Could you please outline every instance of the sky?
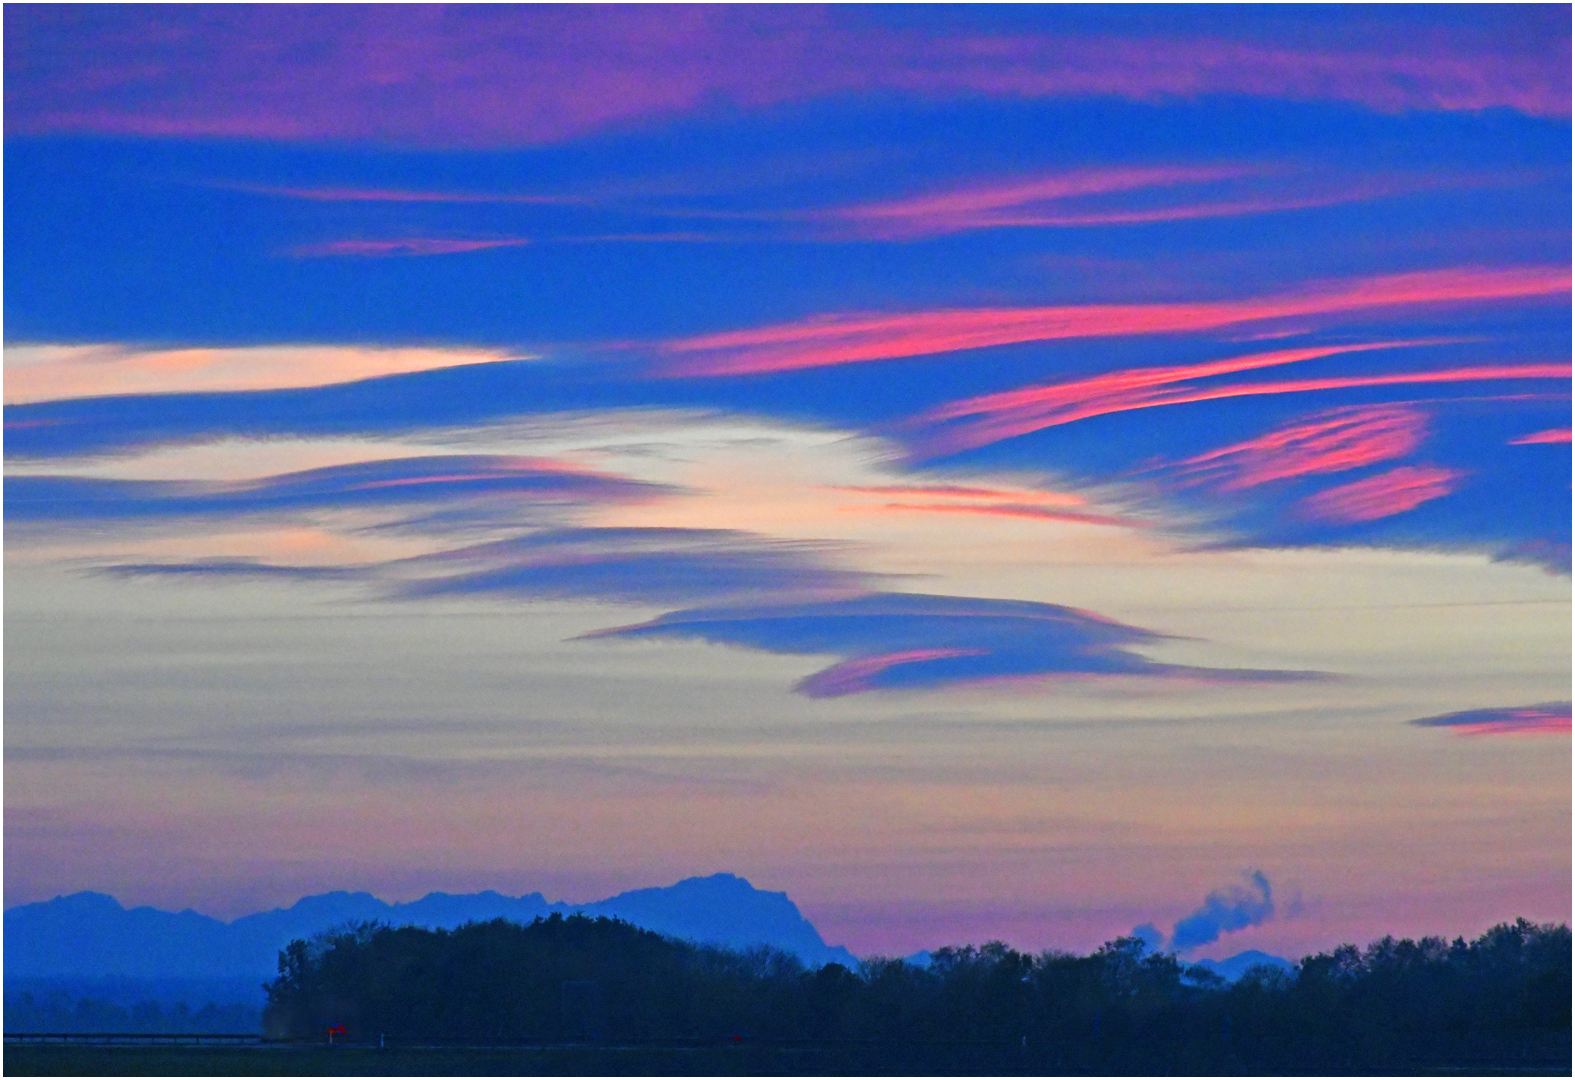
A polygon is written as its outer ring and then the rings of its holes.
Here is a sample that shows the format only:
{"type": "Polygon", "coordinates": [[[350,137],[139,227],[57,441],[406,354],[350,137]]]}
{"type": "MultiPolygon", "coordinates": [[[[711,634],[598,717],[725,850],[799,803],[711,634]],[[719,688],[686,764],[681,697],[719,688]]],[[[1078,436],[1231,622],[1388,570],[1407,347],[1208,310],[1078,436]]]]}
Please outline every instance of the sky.
{"type": "Polygon", "coordinates": [[[789,895],[829,940],[869,956],[1000,938],[1020,948],[1085,950],[1133,929],[1192,958],[1256,948],[1290,956],[1384,935],[1472,935],[1505,918],[1570,918],[1571,111],[1569,10],[1564,6],[1196,7],[6,6],[4,13],[5,905],[83,890],[229,918],[334,888],[393,899],[487,889],[580,901],[725,870],[789,895]]]}

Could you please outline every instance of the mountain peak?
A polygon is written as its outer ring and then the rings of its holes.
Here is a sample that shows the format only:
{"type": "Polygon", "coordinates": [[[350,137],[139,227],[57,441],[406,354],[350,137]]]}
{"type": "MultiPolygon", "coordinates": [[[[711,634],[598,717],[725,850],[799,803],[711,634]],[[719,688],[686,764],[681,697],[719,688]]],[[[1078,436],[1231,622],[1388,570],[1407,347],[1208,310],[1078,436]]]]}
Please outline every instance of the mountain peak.
{"type": "Polygon", "coordinates": [[[110,895],[94,891],[80,891],[75,893],[58,895],[50,901],[44,902],[53,905],[60,905],[63,909],[74,910],[92,910],[96,909],[122,911],[126,910],[116,898],[110,895]]]}
{"type": "Polygon", "coordinates": [[[859,962],[847,950],[828,946],[784,892],[763,892],[738,875],[723,872],[684,879],[670,886],[634,890],[588,904],[547,903],[539,892],[513,897],[491,890],[466,895],[434,891],[411,903],[389,903],[368,892],[339,890],[303,897],[291,905],[236,918],[227,924],[189,910],[177,914],[148,907],[127,911],[111,896],[87,891],[5,911],[6,972],[7,978],[127,976],[167,978],[273,974],[279,949],[290,941],[363,921],[446,929],[500,918],[523,923],[554,912],[611,916],[672,937],[736,948],[766,946],[795,954],[810,967],[836,961],[852,968],[859,962]]]}

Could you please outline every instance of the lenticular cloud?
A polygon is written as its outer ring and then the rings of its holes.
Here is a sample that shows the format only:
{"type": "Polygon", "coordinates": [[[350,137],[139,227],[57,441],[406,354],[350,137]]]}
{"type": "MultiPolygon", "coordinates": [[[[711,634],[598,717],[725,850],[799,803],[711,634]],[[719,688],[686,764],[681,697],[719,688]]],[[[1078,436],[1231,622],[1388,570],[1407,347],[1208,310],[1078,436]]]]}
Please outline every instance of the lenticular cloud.
{"type": "Polygon", "coordinates": [[[1461,735],[1473,736],[1490,735],[1508,735],[1569,734],[1571,730],[1571,702],[1549,702],[1535,705],[1503,708],[1488,708],[1463,711],[1410,721],[1415,726],[1448,728],[1461,735]]]}
{"type": "Polygon", "coordinates": [[[1104,676],[1158,676],[1218,683],[1268,682],[1322,678],[1321,673],[1242,669],[1216,669],[1157,663],[1132,651],[1132,647],[1164,641],[1168,635],[1120,623],[1074,608],[1034,602],[898,593],[874,593],[857,597],[817,602],[692,609],[672,612],[646,623],[596,632],[590,638],[687,638],[789,654],[841,656],[841,661],[802,680],[794,689],[809,697],[833,697],[878,690],[925,689],[1051,677],[1104,676]]]}

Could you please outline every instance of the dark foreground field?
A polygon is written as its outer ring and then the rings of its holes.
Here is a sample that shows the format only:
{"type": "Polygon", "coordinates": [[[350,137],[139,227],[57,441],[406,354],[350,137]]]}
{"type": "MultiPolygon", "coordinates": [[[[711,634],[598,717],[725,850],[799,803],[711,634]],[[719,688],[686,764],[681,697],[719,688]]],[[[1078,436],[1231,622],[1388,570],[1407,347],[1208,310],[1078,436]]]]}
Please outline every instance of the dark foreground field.
{"type": "Polygon", "coordinates": [[[1349,1075],[1516,1076],[1571,1075],[1571,1046],[1567,1035],[1492,1045],[1480,1043],[1433,1047],[1430,1051],[1376,1062],[1321,1063],[1302,1066],[1253,1054],[1208,1061],[1135,1052],[1121,1065],[1092,1066],[1067,1060],[1065,1055],[1001,1045],[823,1045],[819,1046],[725,1045],[681,1047],[564,1046],[479,1048],[409,1047],[382,1049],[362,1047],[5,1045],[4,1073],[11,1076],[100,1075],[296,1075],[427,1075],[431,1076],[568,1075],[807,1075],[1094,1075],[1135,1073],[1187,1075],[1349,1075]]]}

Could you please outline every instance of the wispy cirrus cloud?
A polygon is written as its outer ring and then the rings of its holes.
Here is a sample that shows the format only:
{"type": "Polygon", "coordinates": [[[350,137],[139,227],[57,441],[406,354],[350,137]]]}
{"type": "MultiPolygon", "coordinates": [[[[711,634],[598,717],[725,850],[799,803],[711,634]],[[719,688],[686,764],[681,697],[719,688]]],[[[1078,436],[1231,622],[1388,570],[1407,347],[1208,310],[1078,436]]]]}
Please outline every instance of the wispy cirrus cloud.
{"type": "Polygon", "coordinates": [[[1552,429],[1540,431],[1509,440],[1509,445],[1566,444],[1572,442],[1572,434],[1571,429],[1552,429]]]}
{"type": "Polygon", "coordinates": [[[1169,164],[1081,169],[1037,177],[979,181],[949,190],[823,210],[805,216],[830,230],[829,236],[901,241],[998,228],[1063,228],[1152,224],[1320,208],[1439,188],[1504,183],[1504,177],[1332,177],[1324,171],[1312,176],[1284,166],[1227,163],[1212,165],[1169,164]]]}
{"type": "Polygon", "coordinates": [[[1424,465],[1399,467],[1377,475],[1321,491],[1302,500],[1298,508],[1300,515],[1309,520],[1333,524],[1347,524],[1377,520],[1412,510],[1424,503],[1451,494],[1467,473],[1461,470],[1424,465]]]}
{"type": "Polygon", "coordinates": [[[1566,701],[1516,707],[1474,709],[1409,721],[1414,726],[1446,728],[1465,736],[1508,735],[1546,735],[1569,734],[1571,730],[1571,703],[1566,701]]]}
{"type": "Polygon", "coordinates": [[[533,243],[529,238],[517,237],[478,239],[427,237],[409,237],[393,239],[347,239],[302,245],[290,249],[288,253],[297,257],[402,257],[459,254],[493,249],[518,247],[533,243]]]}
{"type": "Polygon", "coordinates": [[[1380,375],[1347,376],[1201,388],[1187,386],[1130,393],[1120,392],[1092,400],[1069,399],[1069,384],[1059,384],[962,401],[922,414],[903,426],[922,430],[911,442],[913,458],[938,457],[1084,419],[1132,410],[1247,397],[1373,387],[1529,379],[1569,380],[1572,371],[1568,364],[1535,363],[1480,366],[1380,375]],[[953,417],[966,418],[964,422],[945,426],[953,417]]]}
{"type": "Polygon", "coordinates": [[[1496,269],[1465,267],[1348,280],[1264,297],[1224,301],[947,310],[891,314],[829,314],[800,322],[675,340],[660,345],[654,373],[672,378],[754,374],[903,358],[1038,341],[1195,332],[1286,317],[1332,314],[1371,308],[1431,304],[1457,304],[1551,296],[1570,291],[1568,267],[1534,266],[1496,269]]]}
{"type": "Polygon", "coordinates": [[[219,181],[205,186],[268,197],[331,204],[517,209],[528,207],[577,208],[596,215],[597,228],[582,232],[558,219],[551,233],[531,238],[462,238],[428,237],[329,241],[290,249],[296,255],[381,254],[376,245],[388,244],[392,253],[417,254],[481,250],[480,245],[515,246],[530,242],[580,243],[659,239],[705,242],[771,241],[788,242],[908,241],[990,229],[1141,225],[1320,208],[1402,194],[1503,186],[1533,179],[1532,173],[1342,176],[1290,164],[1231,162],[1216,164],[1162,163],[1078,168],[1034,176],[984,177],[948,189],[811,210],[723,208],[685,203],[682,194],[613,190],[594,195],[566,195],[414,188],[277,186],[219,181]],[[607,216],[647,227],[652,220],[686,223],[686,231],[607,233],[607,216]]]}
{"type": "Polygon", "coordinates": [[[54,475],[8,477],[4,491],[5,514],[16,522],[50,522],[135,520],[258,513],[284,513],[308,510],[499,498],[554,505],[638,501],[672,493],[671,487],[598,472],[554,460],[496,455],[437,455],[339,465],[236,482],[122,480],[54,475]]]}
{"type": "Polygon", "coordinates": [[[1471,25],[1409,32],[1405,49],[1393,48],[1394,28],[1376,16],[1350,26],[1339,41],[1315,46],[1294,30],[1256,39],[1234,38],[1224,26],[1189,34],[1142,29],[1141,20],[1124,34],[1065,32],[1048,16],[1039,27],[1017,32],[903,29],[856,10],[719,8],[647,9],[352,7],[81,10],[23,6],[6,15],[7,125],[11,133],[88,132],[121,135],[389,142],[403,145],[493,147],[551,142],[613,127],[724,108],[751,110],[833,96],[902,94],[930,100],[981,96],[1013,99],[1115,97],[1147,101],[1217,95],[1351,102],[1377,110],[1514,108],[1535,116],[1569,116],[1568,28],[1533,12],[1521,13],[1506,32],[1471,25]]]}
{"type": "Polygon", "coordinates": [[[814,219],[844,224],[871,238],[906,239],[986,228],[1054,223],[1052,209],[1080,196],[1129,192],[1242,177],[1263,170],[1241,165],[1188,166],[1180,165],[1077,170],[1049,176],[973,186],[937,193],[862,204],[818,212],[814,219]]]}
{"type": "Polygon", "coordinates": [[[1189,481],[1208,483],[1223,491],[1239,491],[1276,481],[1349,470],[1401,457],[1413,452],[1426,436],[1428,416],[1423,410],[1407,405],[1351,406],[1329,410],[1281,427],[1257,437],[1185,459],[1175,466],[1176,472],[1189,481]]]}
{"type": "Polygon", "coordinates": [[[517,248],[536,244],[724,243],[729,242],[729,237],[697,232],[666,231],[659,232],[596,233],[579,235],[560,235],[540,239],[513,237],[483,239],[428,237],[381,239],[345,239],[301,245],[285,250],[283,255],[300,258],[349,257],[413,257],[472,253],[496,249],[517,248]]]}
{"type": "Polygon", "coordinates": [[[918,689],[1042,678],[1086,676],[1149,676],[1223,683],[1269,682],[1323,678],[1320,673],[1238,669],[1215,669],[1158,663],[1131,651],[1132,647],[1161,642],[1167,636],[1073,608],[1033,602],[901,593],[875,593],[841,600],[692,609],[673,612],[646,623],[596,632],[589,637],[626,639],[659,638],[693,639],[789,654],[842,656],[838,663],[802,680],[795,689],[809,697],[832,697],[878,690],[918,689]]]}
{"type": "Polygon", "coordinates": [[[1083,509],[1087,504],[1086,498],[1066,492],[1037,490],[1025,487],[1012,489],[940,484],[928,485],[843,486],[831,490],[857,495],[903,499],[899,502],[889,501],[867,507],[873,512],[919,512],[1024,518],[1045,521],[1146,529],[1151,523],[1140,518],[1083,509]]]}

